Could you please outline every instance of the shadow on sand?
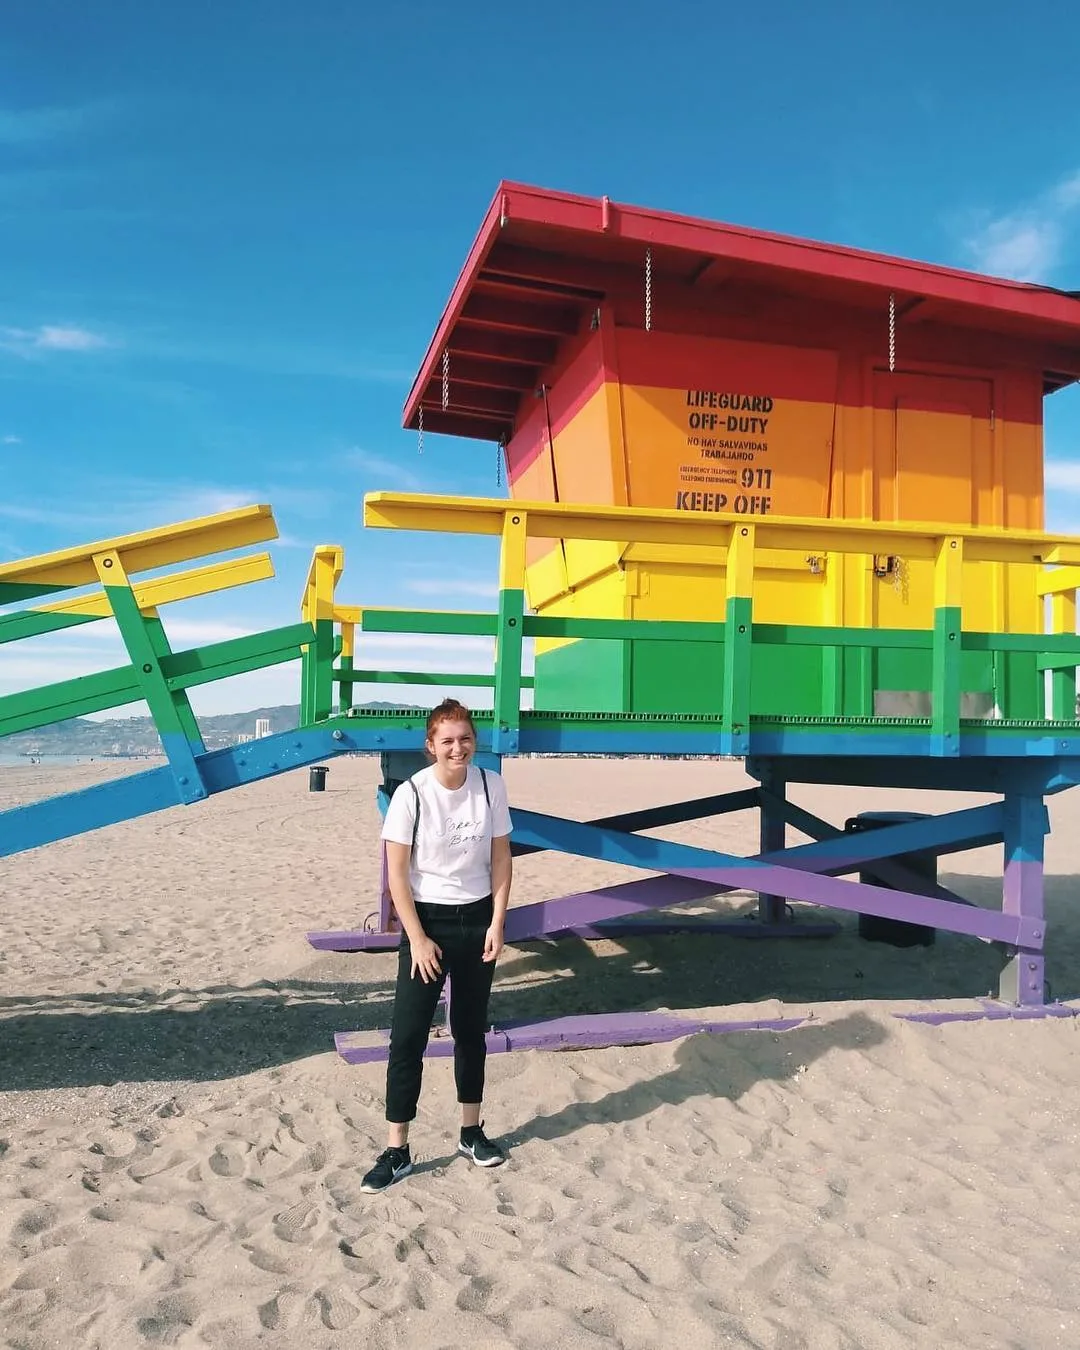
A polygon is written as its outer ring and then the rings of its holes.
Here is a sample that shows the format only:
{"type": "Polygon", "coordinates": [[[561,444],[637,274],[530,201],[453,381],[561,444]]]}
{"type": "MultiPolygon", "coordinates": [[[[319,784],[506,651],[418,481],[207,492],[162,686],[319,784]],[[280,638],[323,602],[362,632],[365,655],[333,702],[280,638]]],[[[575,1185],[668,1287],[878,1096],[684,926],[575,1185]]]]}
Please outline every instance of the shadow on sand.
{"type": "Polygon", "coordinates": [[[830,1051],[862,1052],[887,1040],[887,1031],[865,1013],[855,1012],[820,1024],[806,1024],[781,1035],[755,1033],[750,1041],[723,1036],[696,1035],[678,1043],[675,1052],[675,1066],[666,1072],[610,1092],[593,1101],[572,1103],[548,1115],[539,1115],[512,1133],[511,1146],[529,1139],[554,1140],[573,1133],[585,1125],[623,1123],[645,1116],[663,1104],[679,1105],[696,1096],[737,1101],[759,1081],[787,1081],[830,1051]]]}
{"type": "MultiPolygon", "coordinates": [[[[0,1000],[0,1091],[92,1086],[125,1082],[216,1081],[332,1051],[335,1031],[387,1027],[391,1012],[393,958],[355,955],[340,957],[341,981],[294,980],[191,990],[11,997],[0,1000]]],[[[505,954],[492,998],[492,1021],[536,1021],[561,1015],[664,1008],[676,1011],[777,999],[791,1003],[972,998],[995,991],[1003,957],[996,948],[972,939],[940,932],[933,947],[898,949],[859,939],[856,916],[843,914],[839,935],[825,940],[742,940],[735,938],[644,937],[595,944],[576,939],[526,944],[505,954]]],[[[1072,878],[1047,879],[1048,976],[1053,998],[1080,998],[1080,921],[1072,878]]],[[[942,876],[942,882],[982,905],[999,905],[1000,884],[984,877],[942,876]]]]}

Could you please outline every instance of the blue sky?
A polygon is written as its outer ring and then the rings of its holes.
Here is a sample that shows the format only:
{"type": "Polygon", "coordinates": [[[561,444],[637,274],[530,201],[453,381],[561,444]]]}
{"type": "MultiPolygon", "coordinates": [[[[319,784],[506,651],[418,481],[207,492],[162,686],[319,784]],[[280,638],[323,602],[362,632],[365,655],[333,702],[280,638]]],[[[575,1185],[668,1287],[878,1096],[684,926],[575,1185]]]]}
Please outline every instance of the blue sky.
{"type": "MultiPolygon", "coordinates": [[[[313,544],[345,545],[347,601],[471,608],[491,603],[494,554],[485,542],[361,531],[362,494],[377,487],[497,495],[494,446],[427,436],[423,458],[399,421],[405,393],[497,181],[511,178],[1080,289],[1080,105],[1070,53],[1080,48],[1080,7],[1057,3],[791,0],[756,6],[551,1],[540,8],[491,3],[364,5],[338,0],[235,0],[216,6],[112,0],[5,0],[0,62],[0,559],[13,558],[245,503],[271,501],[284,537],[274,549],[278,579],[165,614],[177,647],[292,621],[313,544]]],[[[0,692],[120,662],[106,623],[0,654],[0,692]]],[[[1047,403],[1048,525],[1080,529],[1080,398],[1074,388],[1047,403]]],[[[297,670],[285,667],[198,692],[199,711],[227,711],[297,699],[297,670]]],[[[417,664],[417,650],[392,639],[372,644],[373,664],[417,664]]],[[[465,648],[451,659],[473,669],[478,654],[465,648]]]]}

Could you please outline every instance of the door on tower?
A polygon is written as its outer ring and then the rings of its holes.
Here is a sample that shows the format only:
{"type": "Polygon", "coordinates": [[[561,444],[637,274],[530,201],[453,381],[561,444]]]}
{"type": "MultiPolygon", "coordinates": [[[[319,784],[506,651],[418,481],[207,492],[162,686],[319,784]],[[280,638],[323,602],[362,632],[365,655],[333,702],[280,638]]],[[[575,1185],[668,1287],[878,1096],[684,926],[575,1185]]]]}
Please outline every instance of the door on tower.
{"type": "MultiPolygon", "coordinates": [[[[881,521],[933,522],[956,526],[993,524],[993,436],[993,383],[988,379],[880,371],[874,374],[874,516],[881,521]]],[[[872,606],[873,622],[880,627],[925,627],[932,622],[933,591],[932,564],[896,557],[876,566],[872,606]]],[[[876,715],[930,716],[930,663],[927,651],[895,649],[878,652],[874,665],[874,707],[876,715]]],[[[994,705],[992,663],[986,654],[964,653],[962,715],[973,718],[991,715],[994,705]]],[[[965,624],[970,627],[994,627],[982,609],[994,603],[991,594],[977,596],[966,587],[965,624]]]]}
{"type": "Polygon", "coordinates": [[[939,521],[954,524],[992,524],[990,520],[980,519],[989,503],[980,488],[990,481],[993,385],[985,379],[879,371],[874,376],[876,499],[875,516],[882,520],[939,521]]]}

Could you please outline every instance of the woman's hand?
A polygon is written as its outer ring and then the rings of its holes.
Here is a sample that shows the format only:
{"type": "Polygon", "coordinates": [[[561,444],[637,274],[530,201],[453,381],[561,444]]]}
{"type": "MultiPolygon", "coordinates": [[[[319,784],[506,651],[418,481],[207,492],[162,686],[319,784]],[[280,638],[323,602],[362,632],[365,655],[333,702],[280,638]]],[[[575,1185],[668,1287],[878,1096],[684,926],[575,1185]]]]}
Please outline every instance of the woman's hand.
{"type": "Polygon", "coordinates": [[[415,978],[418,972],[425,983],[433,982],[441,972],[440,960],[442,951],[432,939],[425,934],[415,941],[410,940],[411,956],[412,956],[411,977],[415,978]]]}
{"type": "Polygon", "coordinates": [[[503,935],[503,928],[501,923],[493,922],[486,931],[483,956],[483,962],[492,962],[496,961],[504,946],[503,935]]]}

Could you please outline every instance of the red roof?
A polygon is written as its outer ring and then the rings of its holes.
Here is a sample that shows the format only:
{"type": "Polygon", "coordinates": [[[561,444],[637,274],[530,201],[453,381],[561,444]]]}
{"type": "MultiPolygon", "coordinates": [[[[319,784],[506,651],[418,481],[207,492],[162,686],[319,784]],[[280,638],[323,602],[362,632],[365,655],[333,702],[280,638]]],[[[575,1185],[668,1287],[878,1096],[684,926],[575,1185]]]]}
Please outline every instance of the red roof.
{"type": "Polygon", "coordinates": [[[889,293],[895,295],[898,315],[918,307],[921,319],[1028,339],[1053,352],[1054,366],[1044,369],[1045,387],[1053,390],[1080,377],[1080,295],[853,249],[512,183],[501,184],[487,212],[407,398],[402,424],[415,429],[422,403],[425,430],[492,440],[511,435],[521,396],[536,389],[542,373],[603,299],[631,285],[641,290],[646,247],[651,248],[654,277],[691,289],[715,278],[779,282],[786,291],[859,307],[886,305],[889,293]],[[449,350],[449,406],[442,404],[442,361],[449,350]]]}

